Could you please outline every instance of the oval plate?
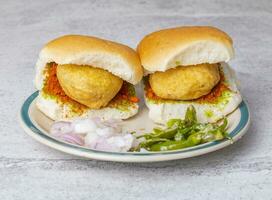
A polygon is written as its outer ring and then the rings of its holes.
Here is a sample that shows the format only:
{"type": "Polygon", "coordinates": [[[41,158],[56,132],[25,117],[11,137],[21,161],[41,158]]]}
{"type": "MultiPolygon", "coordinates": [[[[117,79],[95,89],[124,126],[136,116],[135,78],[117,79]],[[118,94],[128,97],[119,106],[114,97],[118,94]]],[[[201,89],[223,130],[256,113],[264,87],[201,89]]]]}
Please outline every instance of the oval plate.
{"type": "MultiPolygon", "coordinates": [[[[171,160],[181,159],[200,155],[215,151],[231,144],[241,138],[246,132],[250,123],[250,113],[247,104],[243,101],[237,109],[233,113],[228,116],[229,125],[228,130],[233,140],[226,140],[211,142],[189,148],[174,151],[156,152],[129,152],[123,153],[109,152],[94,150],[79,146],[67,143],[51,137],[48,131],[53,121],[48,118],[35,107],[35,100],[39,92],[37,91],[27,98],[27,99],[23,104],[20,113],[20,123],[26,133],[38,141],[50,147],[66,153],[87,158],[100,160],[126,162],[151,162],[171,160]]],[[[139,132],[147,132],[152,129],[155,125],[148,117],[148,111],[146,107],[143,107],[136,116],[124,122],[124,129],[139,132]]]]}

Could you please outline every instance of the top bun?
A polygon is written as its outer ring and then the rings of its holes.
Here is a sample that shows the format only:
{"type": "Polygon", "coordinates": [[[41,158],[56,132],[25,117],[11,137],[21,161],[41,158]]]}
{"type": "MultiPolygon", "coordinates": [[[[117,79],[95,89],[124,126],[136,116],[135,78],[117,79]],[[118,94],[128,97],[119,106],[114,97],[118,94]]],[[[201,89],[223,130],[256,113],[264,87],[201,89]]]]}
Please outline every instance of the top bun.
{"type": "Polygon", "coordinates": [[[138,83],[141,79],[143,75],[143,70],[141,66],[140,60],[137,54],[134,50],[127,46],[114,42],[101,39],[95,37],[78,35],[67,35],[55,39],[46,44],[41,51],[36,66],[37,66],[37,70],[35,83],[37,88],[41,89],[43,85],[43,70],[47,63],[54,62],[58,64],[65,64],[88,65],[106,70],[128,82],[134,84],[138,83]]]}
{"type": "Polygon", "coordinates": [[[142,41],[138,44],[137,50],[140,56],[141,62],[143,66],[147,71],[148,73],[152,73],[156,71],[163,71],[180,66],[195,65],[205,63],[213,63],[226,62],[233,58],[234,54],[232,43],[232,39],[224,32],[214,27],[200,26],[181,27],[162,30],[152,33],[144,37],[142,41]]]}

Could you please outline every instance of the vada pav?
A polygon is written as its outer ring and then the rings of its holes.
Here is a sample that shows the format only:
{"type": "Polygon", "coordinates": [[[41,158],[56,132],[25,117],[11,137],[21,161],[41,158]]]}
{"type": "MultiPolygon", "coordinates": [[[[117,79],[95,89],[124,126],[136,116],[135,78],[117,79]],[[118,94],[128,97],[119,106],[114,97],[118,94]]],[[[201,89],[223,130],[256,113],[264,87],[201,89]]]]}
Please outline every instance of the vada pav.
{"type": "Polygon", "coordinates": [[[137,84],[142,78],[143,72],[138,55],[134,50],[124,45],[94,37],[77,35],[66,35],[50,42],[41,50],[37,64],[35,83],[39,93],[36,103],[37,107],[46,115],[53,120],[70,120],[75,118],[88,117],[99,117],[103,119],[126,119],[136,114],[138,110],[138,101],[133,84],[137,84]]]}
{"type": "Polygon", "coordinates": [[[189,105],[193,105],[196,109],[197,116],[200,122],[216,122],[236,109],[242,100],[241,96],[236,86],[236,81],[233,72],[226,63],[234,56],[233,43],[231,38],[224,32],[214,27],[197,26],[193,27],[181,27],[162,30],[152,33],[144,37],[142,41],[138,44],[137,50],[147,75],[144,79],[145,89],[145,102],[149,109],[149,117],[154,121],[158,123],[164,123],[173,118],[184,118],[186,110],[189,105]]]}

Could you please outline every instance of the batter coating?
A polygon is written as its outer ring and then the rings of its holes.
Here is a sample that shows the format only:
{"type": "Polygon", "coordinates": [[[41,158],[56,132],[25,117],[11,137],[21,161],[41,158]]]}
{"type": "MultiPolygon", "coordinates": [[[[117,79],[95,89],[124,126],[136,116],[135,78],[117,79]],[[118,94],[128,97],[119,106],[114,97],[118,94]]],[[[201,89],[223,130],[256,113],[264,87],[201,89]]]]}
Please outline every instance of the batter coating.
{"type": "Polygon", "coordinates": [[[180,67],[170,69],[164,72],[156,72],[149,76],[149,82],[152,89],[156,95],[160,97],[165,99],[180,100],[189,100],[196,99],[209,93],[215,85],[219,82],[220,78],[219,70],[218,68],[218,64],[198,64],[200,65],[182,66],[178,66],[180,67]]]}

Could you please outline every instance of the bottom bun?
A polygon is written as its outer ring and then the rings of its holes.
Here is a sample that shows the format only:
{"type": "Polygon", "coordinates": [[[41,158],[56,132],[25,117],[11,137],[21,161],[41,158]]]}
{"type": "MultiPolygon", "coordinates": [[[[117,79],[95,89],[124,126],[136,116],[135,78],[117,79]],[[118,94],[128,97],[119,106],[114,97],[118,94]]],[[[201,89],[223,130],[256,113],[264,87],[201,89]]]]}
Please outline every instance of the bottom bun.
{"type": "Polygon", "coordinates": [[[106,107],[99,109],[88,109],[81,113],[76,113],[71,109],[69,105],[65,104],[61,104],[56,101],[56,99],[46,97],[40,92],[37,98],[36,104],[37,108],[47,116],[53,120],[60,121],[70,121],[77,118],[96,117],[98,117],[104,120],[113,119],[126,119],[131,117],[138,113],[138,109],[139,107],[137,103],[132,103],[129,105],[127,105],[125,109],[106,107]]]}
{"type": "Polygon", "coordinates": [[[145,94],[145,100],[146,104],[149,109],[149,116],[155,123],[159,123],[164,124],[170,119],[179,118],[184,119],[187,108],[189,105],[193,105],[196,110],[198,121],[202,123],[215,122],[221,119],[232,112],[238,107],[242,100],[239,90],[237,89],[235,75],[232,69],[225,63],[221,63],[220,70],[223,75],[224,75],[224,79],[223,83],[230,89],[219,97],[215,103],[205,102],[201,102],[198,100],[184,101],[166,100],[162,99],[156,100],[148,98],[145,94]]]}

